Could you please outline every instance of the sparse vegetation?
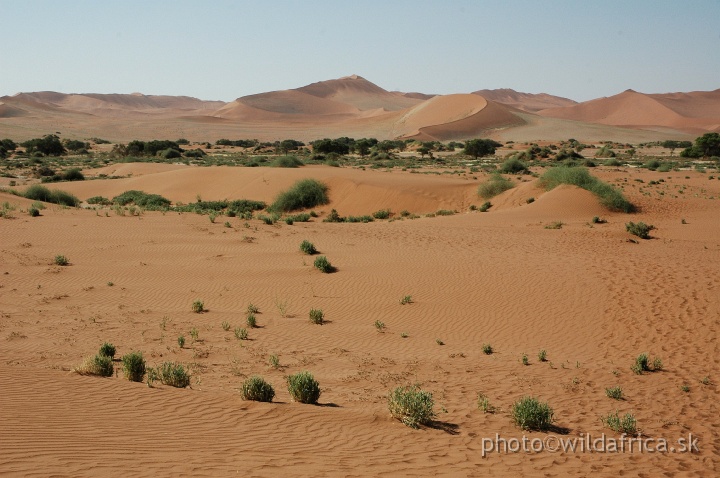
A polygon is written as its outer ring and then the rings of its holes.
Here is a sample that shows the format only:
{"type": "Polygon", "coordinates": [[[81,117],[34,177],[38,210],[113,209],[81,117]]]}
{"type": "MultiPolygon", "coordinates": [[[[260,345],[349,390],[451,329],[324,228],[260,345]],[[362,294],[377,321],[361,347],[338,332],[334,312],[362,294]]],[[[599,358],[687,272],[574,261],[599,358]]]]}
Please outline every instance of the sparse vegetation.
{"type": "Polygon", "coordinates": [[[650,239],[650,232],[656,228],[652,225],[646,225],[645,223],[641,222],[636,223],[632,222],[625,223],[626,231],[631,234],[641,238],[642,239],[650,239]]]}
{"type": "Polygon", "coordinates": [[[115,356],[116,352],[116,348],[113,344],[106,342],[101,345],[101,346],[98,353],[99,355],[108,357],[112,358],[115,356]]]}
{"type": "Polygon", "coordinates": [[[104,355],[97,354],[97,355],[85,358],[81,365],[75,368],[73,371],[81,375],[92,375],[105,377],[109,377],[113,375],[114,370],[112,358],[104,355]]]}
{"type": "Polygon", "coordinates": [[[490,180],[479,185],[478,190],[478,195],[485,199],[489,199],[505,191],[514,187],[513,183],[499,174],[495,174],[491,176],[490,180]]]}
{"type": "Polygon", "coordinates": [[[406,295],[400,300],[400,304],[403,305],[410,304],[414,301],[412,301],[412,297],[410,295],[406,295]]]}
{"type": "Polygon", "coordinates": [[[268,360],[269,364],[272,368],[276,369],[280,368],[280,362],[279,358],[277,354],[271,354],[268,360]]]}
{"type": "Polygon", "coordinates": [[[306,240],[302,240],[304,241],[300,244],[300,250],[305,254],[309,255],[313,255],[317,253],[318,252],[315,247],[312,243],[306,240]]]}
{"type": "Polygon", "coordinates": [[[321,394],[321,391],[318,383],[310,372],[306,371],[302,371],[287,377],[288,390],[292,399],[297,402],[309,404],[316,404],[321,394]]]}
{"type": "Polygon", "coordinates": [[[247,316],[246,320],[246,324],[248,328],[256,328],[257,326],[256,316],[251,313],[247,316]]]}
{"type": "Polygon", "coordinates": [[[318,325],[322,325],[324,322],[324,312],[320,309],[311,309],[309,313],[309,317],[310,321],[311,322],[318,325]]]}
{"type": "Polygon", "coordinates": [[[602,423],[612,430],[620,433],[624,433],[628,435],[634,435],[637,431],[637,422],[633,414],[627,413],[621,418],[617,410],[615,413],[608,414],[607,416],[601,418],[602,423]]]}
{"type": "Polygon", "coordinates": [[[234,334],[237,339],[240,340],[247,340],[248,336],[248,331],[244,328],[236,327],[234,330],[234,334]]]}
{"type": "Polygon", "coordinates": [[[545,402],[541,402],[537,399],[533,397],[524,397],[512,404],[511,411],[511,415],[514,423],[522,429],[546,431],[552,426],[554,412],[551,407],[545,402]]]}
{"type": "Polygon", "coordinates": [[[547,355],[546,350],[542,349],[538,354],[538,359],[540,362],[544,362],[547,361],[547,355]]]}
{"type": "Polygon", "coordinates": [[[335,269],[325,256],[318,256],[314,261],[314,267],[324,273],[330,273],[335,271],[335,269]]]}
{"type": "Polygon", "coordinates": [[[179,388],[186,388],[190,383],[190,375],[183,365],[175,362],[165,362],[155,370],[157,377],[163,384],[179,388]]]}
{"type": "Polygon", "coordinates": [[[489,344],[483,344],[482,346],[482,350],[484,354],[489,355],[491,355],[493,352],[494,351],[492,346],[489,344]]]}
{"type": "Polygon", "coordinates": [[[478,397],[477,401],[478,409],[482,410],[485,413],[494,413],[495,409],[490,403],[489,399],[486,395],[482,393],[478,393],[478,397]]]}
{"type": "Polygon", "coordinates": [[[529,360],[527,354],[523,354],[521,358],[522,364],[527,366],[528,364],[529,366],[529,360]]]}
{"type": "Polygon", "coordinates": [[[273,387],[260,376],[255,375],[250,377],[244,381],[241,387],[241,393],[244,400],[248,400],[264,402],[271,402],[275,395],[273,387]]]}
{"type": "Polygon", "coordinates": [[[59,266],[65,266],[69,265],[69,262],[65,255],[56,255],[54,259],[54,263],[59,266]]]}
{"type": "Polygon", "coordinates": [[[622,400],[623,398],[623,391],[621,387],[619,386],[614,386],[616,387],[607,388],[605,389],[606,395],[610,398],[617,400],[622,400]]]}
{"type": "Polygon", "coordinates": [[[426,425],[432,422],[436,415],[434,411],[434,402],[432,393],[423,390],[417,385],[411,386],[400,386],[391,391],[388,397],[388,406],[391,416],[399,420],[404,424],[412,428],[419,428],[420,425],[426,425]]]}
{"type": "Polygon", "coordinates": [[[204,305],[204,301],[197,299],[199,300],[195,300],[192,304],[191,309],[194,313],[201,313],[205,311],[204,305]]]}
{"type": "Polygon", "coordinates": [[[123,370],[124,374],[129,381],[140,382],[142,381],[146,371],[146,366],[145,361],[141,352],[131,352],[122,357],[123,370]]]}
{"type": "Polygon", "coordinates": [[[377,331],[381,333],[384,332],[385,326],[384,322],[380,321],[381,320],[376,320],[374,323],[374,327],[375,327],[377,331]]]}

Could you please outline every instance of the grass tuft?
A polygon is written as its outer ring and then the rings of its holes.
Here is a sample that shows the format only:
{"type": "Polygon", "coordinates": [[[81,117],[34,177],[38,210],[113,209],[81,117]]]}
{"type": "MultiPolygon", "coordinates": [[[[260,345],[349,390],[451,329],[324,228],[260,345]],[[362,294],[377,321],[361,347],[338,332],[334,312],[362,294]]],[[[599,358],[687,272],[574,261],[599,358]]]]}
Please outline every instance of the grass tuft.
{"type": "Polygon", "coordinates": [[[327,195],[328,187],[321,182],[314,179],[305,179],[297,182],[288,190],[279,194],[275,201],[270,208],[271,210],[287,212],[315,207],[321,205],[327,204],[329,200],[327,195]]]}
{"type": "Polygon", "coordinates": [[[512,405],[511,413],[514,423],[523,429],[530,430],[548,430],[552,424],[554,412],[547,403],[541,402],[537,399],[532,397],[523,397],[512,405]]]}
{"type": "Polygon", "coordinates": [[[316,404],[321,394],[321,391],[318,383],[310,372],[306,371],[302,371],[287,377],[288,390],[293,400],[301,403],[316,404]]]}
{"type": "Polygon", "coordinates": [[[411,386],[400,386],[391,391],[388,397],[388,406],[391,416],[399,420],[404,424],[412,428],[418,429],[420,425],[426,425],[432,422],[436,415],[433,409],[434,405],[433,397],[431,393],[421,389],[416,385],[411,386]]]}
{"type": "Polygon", "coordinates": [[[550,190],[562,184],[571,184],[587,190],[596,195],[599,199],[601,204],[610,210],[628,213],[636,212],[635,206],[626,199],[619,190],[608,184],[603,182],[591,175],[587,169],[583,167],[569,167],[559,166],[548,169],[540,178],[540,183],[546,190],[550,190]]]}
{"type": "Polygon", "coordinates": [[[251,376],[243,382],[241,389],[241,393],[244,400],[248,400],[264,402],[271,402],[275,395],[273,387],[260,376],[251,376]]]}

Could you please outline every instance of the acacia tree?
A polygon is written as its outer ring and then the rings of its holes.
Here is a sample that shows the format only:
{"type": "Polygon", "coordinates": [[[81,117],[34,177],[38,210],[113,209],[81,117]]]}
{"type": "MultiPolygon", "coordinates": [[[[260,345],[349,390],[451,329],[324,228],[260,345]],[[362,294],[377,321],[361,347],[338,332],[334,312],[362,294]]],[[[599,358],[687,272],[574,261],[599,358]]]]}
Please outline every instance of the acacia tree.
{"type": "Polygon", "coordinates": [[[707,133],[696,139],[693,146],[682,151],[680,156],[694,158],[705,157],[720,156],[720,133],[707,133]]]}
{"type": "Polygon", "coordinates": [[[475,139],[469,140],[465,143],[464,153],[478,159],[478,157],[482,157],[495,154],[496,148],[502,146],[501,144],[489,139],[475,139]]]}

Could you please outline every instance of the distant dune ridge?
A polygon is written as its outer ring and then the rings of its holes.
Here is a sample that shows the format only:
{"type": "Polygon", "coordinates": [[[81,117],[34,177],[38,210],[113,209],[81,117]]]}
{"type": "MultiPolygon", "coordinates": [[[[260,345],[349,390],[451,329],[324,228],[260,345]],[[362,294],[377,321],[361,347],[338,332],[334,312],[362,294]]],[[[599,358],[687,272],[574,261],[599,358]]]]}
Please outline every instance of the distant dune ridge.
{"type": "Polygon", "coordinates": [[[720,91],[659,94],[644,94],[629,90],[615,96],[581,103],[554,95],[523,93],[509,89],[479,90],[469,94],[438,95],[388,91],[358,75],[313,83],[299,88],[244,96],[230,102],[200,100],[192,97],[133,94],[68,94],[45,91],[0,97],[0,136],[20,140],[57,131],[68,137],[87,138],[93,136],[119,141],[182,137],[197,141],[213,141],[223,137],[269,140],[292,138],[306,141],[326,137],[348,136],[384,139],[411,138],[422,140],[459,140],[483,136],[503,140],[601,139],[632,140],[686,138],[708,131],[720,131],[720,91]]]}

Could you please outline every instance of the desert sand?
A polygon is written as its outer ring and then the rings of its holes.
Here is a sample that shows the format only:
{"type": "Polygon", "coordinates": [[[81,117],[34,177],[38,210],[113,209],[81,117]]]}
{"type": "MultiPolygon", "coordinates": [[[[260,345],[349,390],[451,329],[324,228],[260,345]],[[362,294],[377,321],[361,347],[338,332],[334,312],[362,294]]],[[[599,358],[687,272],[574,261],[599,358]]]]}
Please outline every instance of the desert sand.
{"type": "Polygon", "coordinates": [[[308,223],[265,225],[262,221],[161,212],[119,216],[111,210],[69,209],[49,204],[36,219],[20,212],[32,202],[0,192],[0,201],[16,205],[15,219],[0,219],[0,452],[0,474],[7,476],[281,476],[712,476],[720,467],[720,416],[718,412],[720,288],[720,181],[696,170],[663,173],[627,168],[596,168],[592,173],[619,187],[641,210],[633,215],[605,211],[590,192],[565,185],[545,193],[529,175],[512,178],[519,185],[492,200],[494,207],[484,214],[468,208],[483,203],[474,192],[487,175],[441,176],[317,166],[293,169],[195,167],[179,165],[122,164],[85,172],[133,176],[127,178],[54,184],[84,199],[137,188],[178,201],[248,198],[269,201],[299,178],[314,177],[330,185],[330,204],[317,209],[321,217],[308,223]],[[698,453],[491,453],[482,458],[482,438],[545,438],[549,433],[520,431],[509,418],[511,404],[524,395],[537,396],[554,407],[557,428],[551,434],[566,438],[617,434],[604,427],[599,417],[617,411],[634,414],[644,437],[675,439],[691,433],[698,438],[698,453]],[[78,376],[71,370],[107,340],[118,346],[118,355],[141,350],[151,366],[174,360],[190,366],[193,381],[187,389],[131,382],[121,377],[78,376]],[[392,387],[416,382],[434,394],[438,419],[433,426],[414,430],[389,417],[386,398],[392,387]],[[441,209],[457,209],[457,215],[356,224],[321,223],[332,207],[342,214],[367,214],[382,208],[422,215],[441,209]],[[323,389],[318,407],[291,402],[283,377],[301,370],[311,370],[323,389]],[[274,403],[244,402],[237,391],[245,377],[260,373],[276,388],[274,403]],[[338,268],[334,274],[321,274],[297,248],[307,238],[338,268]],[[243,326],[248,303],[259,306],[258,325],[243,342],[220,325],[243,326]],[[662,358],[664,370],[636,376],[629,367],[642,352],[662,358]],[[651,239],[631,242],[623,224],[641,220],[656,227],[651,239]],[[328,323],[316,326],[307,320],[310,308],[323,308],[328,323]],[[498,409],[484,414],[476,405],[479,391],[498,409]],[[610,400],[604,388],[621,385],[626,399],[610,400]],[[203,299],[207,312],[198,315],[190,310],[193,300],[203,299]],[[70,259],[65,268],[52,264],[57,253],[70,259]],[[280,369],[267,365],[271,353],[279,355],[280,369]],[[544,228],[556,220],[565,223],[560,230],[544,228]],[[481,351],[486,342],[496,350],[491,356],[481,351]],[[177,346],[180,334],[189,339],[184,349],[177,346]],[[594,215],[608,220],[603,224],[590,224],[594,215]],[[548,362],[537,359],[539,350],[546,349],[548,362]],[[192,327],[199,331],[198,341],[189,340],[192,327]],[[386,325],[381,333],[373,325],[377,319],[386,325]],[[405,295],[412,295],[411,304],[399,304],[405,295]]]}

